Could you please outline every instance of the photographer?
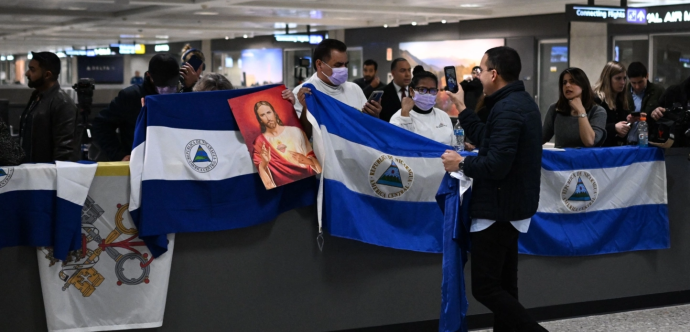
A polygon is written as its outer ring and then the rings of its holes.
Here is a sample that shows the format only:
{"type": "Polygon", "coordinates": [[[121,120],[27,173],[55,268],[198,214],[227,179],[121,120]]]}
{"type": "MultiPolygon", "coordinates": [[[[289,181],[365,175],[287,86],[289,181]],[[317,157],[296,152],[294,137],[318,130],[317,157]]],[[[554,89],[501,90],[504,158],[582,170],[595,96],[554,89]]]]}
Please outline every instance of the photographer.
{"type": "MultiPolygon", "coordinates": [[[[680,84],[671,86],[664,93],[659,100],[659,106],[652,112],[651,117],[656,121],[662,118],[673,120],[675,124],[674,134],[675,140],[673,147],[685,147],[690,146],[690,138],[687,136],[690,135],[690,116],[688,116],[688,101],[690,98],[690,77],[680,84]]],[[[650,130],[650,140],[653,132],[650,130]]]]}
{"type": "Polygon", "coordinates": [[[205,57],[203,53],[197,49],[192,48],[190,44],[187,44],[183,47],[180,68],[180,74],[181,92],[192,92],[195,85],[198,82],[205,67],[205,57]]]}
{"type": "Polygon", "coordinates": [[[142,107],[142,99],[148,95],[177,93],[179,84],[179,66],[177,61],[168,54],[157,54],[150,60],[144,83],[140,85],[133,85],[120,91],[117,97],[112,100],[109,106],[100,112],[93,122],[93,134],[94,142],[101,151],[101,156],[95,159],[102,161],[129,161],[134,137],[134,131],[139,113],[142,107]],[[119,136],[117,132],[119,128],[119,136]]]}

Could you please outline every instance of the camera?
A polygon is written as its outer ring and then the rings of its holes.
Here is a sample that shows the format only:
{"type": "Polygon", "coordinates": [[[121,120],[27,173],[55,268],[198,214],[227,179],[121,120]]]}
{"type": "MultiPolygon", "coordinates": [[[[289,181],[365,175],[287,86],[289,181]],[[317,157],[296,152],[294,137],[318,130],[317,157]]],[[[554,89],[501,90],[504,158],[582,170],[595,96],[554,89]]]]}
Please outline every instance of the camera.
{"type": "Polygon", "coordinates": [[[81,140],[82,160],[88,160],[88,151],[92,141],[91,134],[91,123],[88,121],[93,103],[93,92],[95,89],[95,81],[91,78],[81,78],[73,86],[73,88],[77,94],[79,113],[81,116],[81,121],[77,125],[77,132],[81,132],[81,140]]]}

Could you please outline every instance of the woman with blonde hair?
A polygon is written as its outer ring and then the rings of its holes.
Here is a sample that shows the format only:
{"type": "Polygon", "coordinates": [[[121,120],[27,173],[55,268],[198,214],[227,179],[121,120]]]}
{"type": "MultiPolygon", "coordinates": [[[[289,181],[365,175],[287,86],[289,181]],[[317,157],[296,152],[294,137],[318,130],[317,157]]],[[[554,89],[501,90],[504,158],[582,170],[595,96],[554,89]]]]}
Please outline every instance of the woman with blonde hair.
{"type": "Polygon", "coordinates": [[[626,119],[629,112],[628,98],[626,94],[629,93],[625,88],[626,84],[626,70],[625,66],[615,61],[611,61],[606,64],[602,72],[598,81],[593,88],[595,95],[594,99],[596,103],[603,107],[607,114],[606,127],[607,136],[603,146],[618,146],[620,142],[624,142],[630,128],[627,123],[626,119]]]}
{"type": "Polygon", "coordinates": [[[181,51],[182,53],[180,71],[180,80],[182,84],[182,92],[191,92],[195,84],[199,81],[201,74],[205,68],[205,56],[200,50],[193,48],[190,44],[186,44],[181,51]]]}

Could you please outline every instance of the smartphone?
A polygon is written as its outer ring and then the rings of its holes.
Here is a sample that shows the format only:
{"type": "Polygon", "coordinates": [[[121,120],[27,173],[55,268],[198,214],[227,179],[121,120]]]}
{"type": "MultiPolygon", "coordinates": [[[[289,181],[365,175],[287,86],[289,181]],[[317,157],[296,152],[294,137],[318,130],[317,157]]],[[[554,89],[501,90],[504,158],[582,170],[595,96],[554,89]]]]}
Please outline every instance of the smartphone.
{"type": "Polygon", "coordinates": [[[641,116],[641,112],[631,112],[630,115],[634,117],[638,117],[641,116]]]}
{"type": "Polygon", "coordinates": [[[373,100],[380,103],[381,99],[383,95],[384,91],[380,90],[375,90],[377,91],[373,91],[373,92],[368,99],[368,101],[372,101],[373,100]]]}
{"type": "Polygon", "coordinates": [[[447,90],[453,92],[453,93],[457,93],[459,88],[455,68],[454,66],[448,66],[444,67],[444,72],[446,80],[447,86],[447,90]]]}
{"type": "Polygon", "coordinates": [[[186,62],[188,63],[193,67],[195,71],[203,64],[203,62],[198,56],[194,55],[186,62]]]}

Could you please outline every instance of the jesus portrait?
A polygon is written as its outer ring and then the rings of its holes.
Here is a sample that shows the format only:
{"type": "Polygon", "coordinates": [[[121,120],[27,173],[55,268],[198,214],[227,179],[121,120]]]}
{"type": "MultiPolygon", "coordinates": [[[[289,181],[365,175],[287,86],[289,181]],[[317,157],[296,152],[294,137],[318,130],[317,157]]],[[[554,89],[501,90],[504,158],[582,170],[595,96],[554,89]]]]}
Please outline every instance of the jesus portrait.
{"type": "Polygon", "coordinates": [[[273,106],[268,101],[258,101],[253,108],[262,133],[253,141],[253,161],[257,167],[261,179],[267,189],[273,188],[321,173],[321,167],[314,153],[311,145],[304,132],[298,127],[284,125],[273,106]]]}

